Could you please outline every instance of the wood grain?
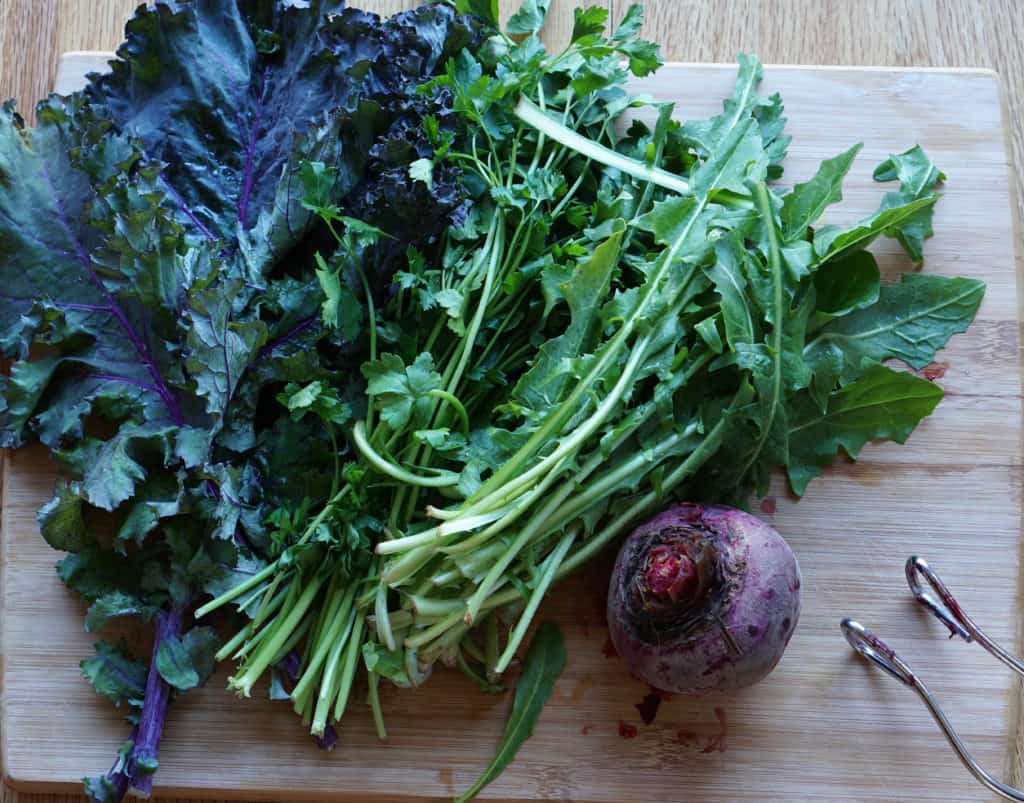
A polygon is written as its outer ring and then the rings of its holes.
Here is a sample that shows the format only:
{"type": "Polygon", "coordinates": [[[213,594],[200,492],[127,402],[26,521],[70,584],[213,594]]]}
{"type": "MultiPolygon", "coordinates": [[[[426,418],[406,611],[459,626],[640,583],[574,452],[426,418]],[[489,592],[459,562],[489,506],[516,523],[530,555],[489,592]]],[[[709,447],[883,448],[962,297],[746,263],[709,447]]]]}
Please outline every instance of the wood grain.
{"type": "MultiPolygon", "coordinates": [[[[985,277],[990,287],[976,325],[941,355],[948,399],[905,446],[873,446],[859,463],[830,472],[799,505],[777,486],[775,519],[803,563],[806,593],[804,619],[780,669],[755,692],[693,701],[667,700],[650,728],[641,726],[634,706],[647,692],[602,652],[606,632],[601,623],[603,571],[577,578],[550,598],[544,615],[562,622],[572,660],[538,729],[515,764],[488,792],[509,799],[565,798],[598,801],[629,799],[627,780],[643,779],[645,801],[674,801],[682,784],[691,800],[889,799],[911,766],[928,770],[901,799],[976,799],[978,787],[948,756],[943,740],[914,697],[853,659],[837,635],[836,622],[845,614],[864,616],[933,681],[979,759],[992,768],[1005,765],[1014,725],[1010,702],[1016,686],[984,653],[939,638],[936,624],[913,614],[901,584],[902,559],[913,551],[931,556],[972,612],[1003,640],[1015,636],[1020,504],[1020,390],[1017,366],[1017,310],[1007,169],[996,84],[989,73],[788,69],[770,69],[764,89],[784,94],[794,141],[786,180],[806,179],[820,159],[845,147],[861,116],[873,120],[864,149],[834,220],[863,215],[877,202],[879,188],[870,179],[870,167],[906,141],[921,141],[941,164],[970,164],[973,170],[949,181],[927,252],[929,272],[985,277]],[[618,722],[640,727],[636,740],[622,741],[618,722]],[[964,518],[964,498],[985,514],[964,518]],[[724,727],[728,754],[712,749],[724,727]]],[[[242,705],[225,695],[222,676],[184,700],[169,721],[160,780],[168,794],[217,794],[271,799],[323,796],[356,800],[445,795],[468,784],[487,758],[503,719],[508,699],[480,697],[452,673],[440,673],[423,692],[390,692],[385,700],[391,738],[383,749],[375,743],[367,711],[357,707],[342,726],[343,755],[324,756],[311,748],[287,711],[258,700],[242,705]]],[[[52,577],[53,554],[37,537],[33,513],[50,492],[53,472],[41,452],[12,455],[4,508],[5,753],[11,775],[38,788],[72,783],[84,767],[101,766],[123,735],[118,717],[76,678],[75,658],[90,648],[80,628],[80,608],[52,577]],[[58,721],[39,716],[38,699],[62,699],[68,713],[58,721]],[[74,749],[40,752],[36,746],[60,739],[74,749]]],[[[685,98],[688,114],[712,114],[732,81],[732,67],[670,68],[641,88],[662,100],[685,98]]],[[[890,242],[874,248],[889,278],[908,266],[890,242]]],[[[67,73],[79,75],[89,62],[76,61],[67,73]]]]}
{"type": "MultiPolygon", "coordinates": [[[[965,273],[953,260],[970,251],[975,274],[990,281],[984,320],[949,354],[944,384],[951,396],[906,448],[872,450],[871,460],[825,480],[797,507],[781,496],[776,516],[804,560],[842,563],[838,578],[808,589],[807,613],[793,649],[766,693],[783,699],[776,712],[758,698],[665,704],[656,724],[629,743],[604,736],[612,749],[599,748],[587,739],[562,739],[564,723],[553,719],[554,732],[537,735],[539,783],[519,788],[513,775],[494,791],[516,798],[543,792],[551,796],[582,788],[553,756],[582,749],[578,765],[595,774],[586,785],[614,784],[622,764],[659,767],[693,800],[774,799],[787,772],[813,773],[817,791],[796,793],[798,799],[850,799],[844,789],[860,789],[857,799],[893,799],[897,791],[886,786],[897,769],[916,780],[926,773],[945,786],[936,799],[979,800],[979,791],[948,756],[915,700],[883,678],[880,682],[835,650],[834,619],[846,613],[864,614],[940,681],[935,685],[946,702],[970,694],[971,705],[953,703],[956,719],[980,756],[999,773],[1009,720],[1001,671],[970,648],[936,641],[932,623],[915,618],[901,596],[898,559],[937,532],[933,562],[949,554],[954,565],[940,565],[952,585],[965,589],[965,600],[983,620],[1004,623],[995,636],[1010,637],[1018,547],[1004,535],[1016,532],[1021,479],[1015,430],[1021,411],[1015,356],[1018,330],[1012,272],[1007,272],[1008,241],[976,236],[990,221],[983,204],[998,166],[981,163],[970,190],[980,202],[936,223],[942,235],[928,245],[929,271],[944,266],[965,273]],[[823,694],[835,689],[884,706],[879,712],[861,711],[859,729],[805,739],[788,755],[769,748],[790,695],[806,684],[821,686],[826,716],[839,704],[823,694]],[[760,768],[774,768],[744,791],[722,757],[674,744],[672,727],[695,731],[699,740],[716,735],[715,706],[726,706],[729,726],[741,722],[730,745],[759,751],[760,768]],[[985,487],[973,504],[994,510],[990,533],[999,558],[978,558],[972,546],[990,534],[960,527],[966,487],[985,487]],[[912,523],[887,514],[878,494],[906,510],[907,478],[925,473],[938,502],[915,508],[912,523]],[[883,716],[891,717],[899,749],[886,750],[857,736],[883,716]],[[832,663],[821,674],[804,665],[804,657],[820,653],[832,663]],[[858,532],[871,532],[872,538],[851,548],[858,532]],[[724,774],[724,786],[712,789],[706,784],[724,774]],[[870,492],[871,510],[861,507],[870,492]]],[[[1016,80],[1004,81],[1019,185],[1024,151],[1024,50],[1017,34],[1024,29],[1024,8],[1011,0],[861,0],[841,5],[833,0],[782,0],[768,5],[751,0],[650,0],[647,31],[673,59],[729,61],[738,49],[755,51],[767,62],[991,66],[1016,80]]],[[[69,49],[112,49],[136,0],[0,0],[0,97],[16,96],[24,109],[52,84],[58,55],[69,49]]],[[[569,646],[585,679],[558,693],[588,718],[580,727],[599,737],[615,727],[617,716],[637,720],[632,706],[644,691],[598,659],[603,637],[574,631],[569,646]]],[[[411,791],[445,794],[468,783],[485,754],[469,750],[432,777],[414,776],[411,791]]],[[[439,712],[438,726],[416,736],[420,748],[470,722],[470,730],[485,746],[493,742],[494,727],[472,721],[480,700],[471,692],[467,711],[439,712]]],[[[964,104],[920,84],[900,96],[910,119],[921,102],[940,109],[942,122],[955,129],[965,116],[964,104]]],[[[201,714],[207,702],[198,698],[179,712],[182,750],[189,741],[186,731],[233,725],[201,714]]],[[[68,656],[51,656],[44,674],[54,676],[52,697],[79,683],[68,656]]],[[[881,148],[904,142],[856,120],[835,139],[839,145],[869,129],[881,148]]],[[[804,177],[811,158],[829,155],[823,151],[789,161],[791,177],[804,177]]],[[[801,734],[814,717],[798,710],[784,725],[801,734]]],[[[41,756],[66,743],[62,733],[33,745],[41,756]]],[[[26,511],[46,495],[44,476],[24,500],[26,511]]],[[[868,202],[867,192],[847,194],[850,215],[868,202]]],[[[570,4],[556,0],[557,25],[564,32],[570,4]]],[[[52,803],[70,798],[22,794],[21,801],[52,803]]],[[[559,595],[562,600],[591,593],[584,584],[559,595]]],[[[462,682],[439,679],[440,688],[464,693],[462,682]]],[[[365,770],[392,756],[386,751],[366,759],[365,770]]],[[[692,95],[703,103],[714,96],[709,85],[692,95]]],[[[626,3],[613,0],[612,12],[620,16],[626,3]]],[[[110,745],[102,745],[97,760],[106,762],[110,745]]],[[[247,727],[249,712],[241,708],[239,727],[247,727]]],[[[277,798],[296,797],[294,789],[281,789],[277,798]]],[[[945,199],[940,216],[956,213],[945,199]]],[[[84,640],[67,648],[79,656],[84,640]]],[[[60,710],[62,714],[78,705],[71,699],[60,710]]],[[[786,95],[792,118],[795,99],[786,95]]],[[[214,684],[202,694],[221,693],[214,684]]]]}

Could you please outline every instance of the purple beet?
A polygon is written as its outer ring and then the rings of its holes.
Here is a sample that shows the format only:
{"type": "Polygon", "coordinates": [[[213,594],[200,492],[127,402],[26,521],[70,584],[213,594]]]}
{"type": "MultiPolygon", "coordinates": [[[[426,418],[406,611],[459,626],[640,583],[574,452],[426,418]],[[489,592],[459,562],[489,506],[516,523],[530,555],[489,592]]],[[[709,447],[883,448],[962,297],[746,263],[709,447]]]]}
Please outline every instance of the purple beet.
{"type": "Polygon", "coordinates": [[[657,688],[676,693],[694,694],[745,687],[762,680],[778,663],[796,626],[800,608],[800,573],[798,563],[787,543],[772,527],[748,513],[725,506],[678,504],[640,525],[623,544],[613,571],[607,602],[607,616],[612,642],[633,673],[657,688]]]}

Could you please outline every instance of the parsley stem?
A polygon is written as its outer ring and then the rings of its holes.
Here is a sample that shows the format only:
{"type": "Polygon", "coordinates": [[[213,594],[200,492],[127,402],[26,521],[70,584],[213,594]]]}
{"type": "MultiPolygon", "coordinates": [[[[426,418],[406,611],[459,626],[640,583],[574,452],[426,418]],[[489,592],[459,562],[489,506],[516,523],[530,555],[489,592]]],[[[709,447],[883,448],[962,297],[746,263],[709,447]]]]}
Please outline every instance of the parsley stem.
{"type": "MultiPolygon", "coordinates": [[[[477,366],[482,365],[493,348],[498,342],[505,330],[512,322],[515,315],[518,311],[523,302],[529,295],[521,292],[515,295],[511,307],[507,313],[505,313],[500,323],[496,328],[487,344],[480,354],[476,361],[477,366]]],[[[496,313],[501,306],[500,300],[495,306],[496,313]]],[[[510,297],[507,295],[502,301],[510,297]]]]}
{"type": "MultiPolygon", "coordinates": [[[[253,627],[254,633],[236,653],[231,658],[238,659],[243,658],[259,646],[277,626],[276,617],[260,629],[260,622],[253,621],[253,627]]],[[[298,595],[300,584],[297,577],[273,602],[277,603],[273,606],[274,613],[282,606],[288,608],[293,604],[298,595]]],[[[284,575],[278,575],[279,579],[284,575]]]]}
{"type": "Polygon", "coordinates": [[[389,562],[383,571],[381,579],[391,587],[395,587],[400,585],[411,577],[433,557],[434,551],[428,546],[421,546],[408,551],[399,559],[389,562]]]}
{"type": "Polygon", "coordinates": [[[592,162],[589,158],[584,165],[575,181],[551,212],[552,219],[557,219],[561,215],[568,203],[572,200],[582,184],[587,174],[587,169],[592,162]]]}
{"type": "Polygon", "coordinates": [[[283,616],[283,620],[266,643],[261,645],[255,654],[246,662],[249,666],[242,674],[231,677],[228,682],[228,686],[246,697],[251,696],[252,687],[269,665],[271,659],[278,653],[279,649],[307,611],[323,582],[322,578],[313,578],[291,608],[283,616]]]}
{"type": "Polygon", "coordinates": [[[301,666],[308,666],[310,656],[315,646],[319,643],[324,631],[328,627],[334,612],[347,590],[338,586],[344,572],[335,571],[324,595],[324,602],[318,611],[317,620],[312,633],[305,646],[301,666]]]}
{"type": "Polygon", "coordinates": [[[270,664],[272,666],[283,660],[307,633],[313,624],[313,620],[310,616],[306,616],[295,630],[291,634],[275,656],[271,660],[270,664]]]}
{"type": "Polygon", "coordinates": [[[517,161],[517,154],[522,126],[520,125],[516,135],[511,139],[511,155],[509,159],[512,168],[508,172],[506,183],[506,188],[511,190],[516,173],[517,161]]]}
{"type": "MultiPolygon", "coordinates": [[[[367,309],[369,337],[370,360],[374,362],[377,358],[377,350],[376,313],[371,288],[360,261],[352,258],[361,281],[366,301],[367,309]]],[[[373,423],[374,395],[367,390],[367,401],[366,424],[367,429],[372,431],[373,423]]]]}
{"type": "MultiPolygon", "coordinates": [[[[208,602],[196,610],[194,617],[198,619],[212,612],[258,586],[272,576],[278,570],[280,557],[251,577],[208,602]]],[[[297,547],[309,540],[337,504],[341,502],[351,490],[351,486],[347,485],[342,488],[332,497],[328,501],[309,525],[296,543],[297,547]]]]}
{"type": "Polygon", "coordinates": [[[227,642],[215,654],[215,661],[219,663],[232,656],[235,650],[243,644],[249,637],[254,629],[250,621],[243,627],[227,642]]]}
{"type": "Polygon", "coordinates": [[[386,646],[388,650],[393,651],[397,648],[389,617],[387,615],[388,610],[387,599],[388,589],[384,583],[378,583],[375,595],[374,611],[375,615],[375,628],[378,640],[386,646]]]}
{"type": "Polygon", "coordinates": [[[249,591],[255,588],[268,579],[275,573],[277,566],[276,562],[268,565],[244,581],[197,609],[194,615],[196,619],[201,618],[249,591]]]}
{"type": "Polygon", "coordinates": [[[317,639],[309,663],[303,671],[302,676],[292,691],[291,696],[296,713],[301,713],[304,709],[315,682],[321,673],[321,669],[332,646],[339,640],[348,619],[356,592],[356,584],[352,583],[345,591],[341,600],[331,611],[331,623],[324,631],[321,638],[317,639]]]}
{"type": "Polygon", "coordinates": [[[455,410],[460,420],[464,434],[468,435],[470,430],[470,424],[468,415],[466,409],[456,396],[450,392],[439,388],[435,388],[427,392],[427,395],[436,398],[442,399],[450,404],[455,410]]]}
{"type": "Polygon", "coordinates": [[[477,662],[486,665],[487,663],[487,658],[483,650],[476,643],[470,634],[467,634],[465,638],[460,643],[460,647],[464,653],[477,662]]]}
{"type": "Polygon", "coordinates": [[[414,474],[392,463],[374,451],[365,435],[364,422],[358,420],[353,427],[353,440],[360,454],[377,470],[393,478],[415,486],[437,488],[457,485],[460,476],[452,471],[438,470],[435,476],[425,477],[414,474]]]}
{"type": "Polygon", "coordinates": [[[401,508],[406,494],[407,486],[399,484],[393,497],[388,521],[389,523],[389,531],[396,532],[401,529],[399,519],[401,508]]]}
{"type": "MultiPolygon", "coordinates": [[[[540,158],[545,145],[545,133],[542,131],[537,131],[537,141],[534,150],[533,158],[529,167],[528,173],[532,173],[538,167],[540,158]]],[[[537,87],[538,103],[539,107],[542,112],[546,111],[546,101],[543,82],[538,82],[537,87]]],[[[566,110],[568,110],[570,103],[566,102],[566,110]]]]}
{"type": "Polygon", "coordinates": [[[269,604],[275,597],[279,586],[285,575],[277,574],[264,593],[263,599],[257,612],[252,621],[254,628],[259,628],[262,623],[271,612],[269,609],[269,604]]]}
{"type": "Polygon", "coordinates": [[[486,618],[485,643],[485,663],[488,679],[496,679],[498,672],[497,667],[499,659],[500,646],[499,642],[498,621],[496,616],[492,614],[486,618]]]}
{"type": "Polygon", "coordinates": [[[483,286],[476,310],[465,335],[460,341],[461,350],[453,371],[446,378],[446,388],[449,393],[454,393],[457,389],[469,360],[478,334],[490,303],[498,271],[500,257],[503,251],[505,215],[499,211],[494,216],[492,223],[493,238],[489,233],[489,258],[483,286]]]}
{"type": "Polygon", "coordinates": [[[362,621],[358,612],[353,606],[349,611],[340,635],[334,639],[330,646],[321,678],[310,731],[313,735],[322,736],[325,730],[331,706],[337,694],[338,688],[335,679],[343,662],[343,655],[351,637],[357,621],[362,621]]]}
{"type": "Polygon", "coordinates": [[[341,476],[340,454],[334,425],[329,421],[325,423],[331,444],[333,459],[333,471],[331,484],[330,497],[333,498],[338,492],[341,476]]]}
{"type": "Polygon", "coordinates": [[[365,621],[362,616],[358,614],[354,629],[349,638],[341,678],[340,688],[337,694],[333,715],[335,722],[340,720],[346,708],[358,663],[358,659],[361,654],[365,621]]]}
{"type": "MultiPolygon", "coordinates": [[[[495,284],[504,237],[505,215],[497,210],[492,218],[483,250],[479,253],[487,255],[475,260],[471,274],[482,264],[487,264],[481,296],[477,303],[477,308],[466,332],[457,342],[455,351],[459,356],[457,361],[453,362],[449,359],[441,381],[448,395],[454,398],[469,360],[485,315],[491,303],[491,296],[495,284]]],[[[456,481],[430,485],[413,482],[409,492],[405,520],[411,519],[418,501],[420,487],[448,487],[458,485],[458,474],[441,471],[437,477],[454,476],[456,481]]],[[[433,410],[433,420],[436,426],[444,423],[445,404],[447,397],[442,396],[439,405],[433,410]]],[[[421,463],[428,463],[433,449],[429,446],[424,447],[421,463]]],[[[407,472],[408,477],[417,476],[407,472]]],[[[397,479],[404,479],[391,474],[397,479]]]]}
{"type": "Polygon", "coordinates": [[[371,708],[372,713],[377,736],[380,741],[387,741],[387,734],[378,689],[380,675],[375,672],[368,672],[368,696],[367,701],[371,708]]]}
{"type": "Polygon", "coordinates": [[[505,256],[498,271],[501,277],[507,276],[511,266],[520,264],[523,256],[530,242],[533,229],[531,222],[539,207],[541,202],[534,202],[533,208],[527,213],[522,215],[505,249],[505,256]],[[525,228],[526,235],[522,236],[525,228]]]}

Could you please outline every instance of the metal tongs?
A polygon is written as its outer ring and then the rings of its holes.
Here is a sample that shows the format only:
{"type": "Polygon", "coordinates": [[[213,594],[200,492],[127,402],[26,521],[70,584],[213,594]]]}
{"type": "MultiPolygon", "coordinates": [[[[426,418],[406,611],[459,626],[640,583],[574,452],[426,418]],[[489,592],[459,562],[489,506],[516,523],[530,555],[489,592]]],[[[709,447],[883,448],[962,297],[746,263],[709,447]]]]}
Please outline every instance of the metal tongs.
{"type": "MultiPolygon", "coordinates": [[[[1000,782],[983,769],[972,756],[929,689],[904,660],[870,630],[855,620],[847,618],[839,624],[847,640],[856,651],[905,685],[917,692],[963,764],[981,784],[1005,799],[1024,802],[1024,792],[1000,782]]],[[[1024,663],[997,644],[966,614],[941,579],[922,558],[912,556],[907,560],[905,571],[908,584],[917,601],[943,622],[950,632],[950,638],[958,636],[968,642],[976,642],[1014,671],[1024,677],[1024,663]],[[922,579],[926,580],[931,590],[923,586],[922,579]]]]}

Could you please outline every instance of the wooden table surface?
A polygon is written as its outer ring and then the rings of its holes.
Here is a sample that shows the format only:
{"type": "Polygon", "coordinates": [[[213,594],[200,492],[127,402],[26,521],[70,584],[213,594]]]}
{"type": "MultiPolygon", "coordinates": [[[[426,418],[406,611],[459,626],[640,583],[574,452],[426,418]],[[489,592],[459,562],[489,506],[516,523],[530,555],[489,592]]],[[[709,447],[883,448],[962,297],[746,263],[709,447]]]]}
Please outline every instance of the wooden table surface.
{"type": "MultiPolygon", "coordinates": [[[[659,42],[666,60],[731,62],[738,51],[755,52],[766,63],[845,64],[904,66],[962,66],[991,68],[1000,73],[1009,111],[1018,207],[1024,212],[1024,38],[1024,3],[1015,0],[779,0],[646,0],[646,36],[659,42]]],[[[113,50],[120,41],[122,26],[139,0],[0,0],[0,99],[15,98],[24,114],[51,88],[59,55],[70,50],[113,50]]],[[[553,37],[565,34],[574,0],[553,0],[553,37]]],[[[355,0],[351,3],[387,13],[417,4],[400,0],[355,0]]],[[[21,803],[56,803],[81,799],[52,796],[23,795],[21,803]]],[[[616,19],[624,12],[629,0],[602,0],[616,19]]],[[[506,14],[519,5],[518,0],[500,0],[506,14]]],[[[4,789],[0,803],[13,802],[18,796],[4,789]]],[[[60,749],[57,744],[39,749],[60,749]]]]}

